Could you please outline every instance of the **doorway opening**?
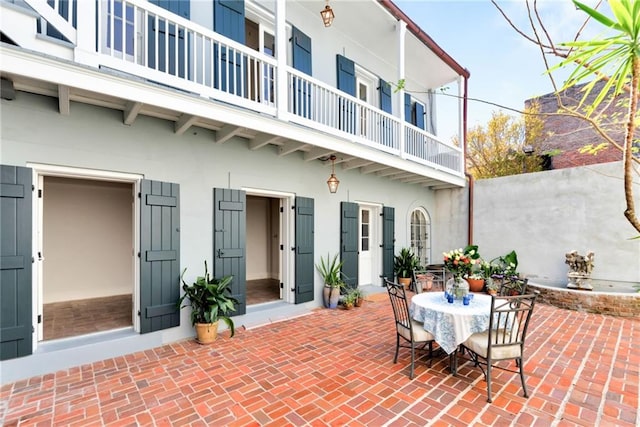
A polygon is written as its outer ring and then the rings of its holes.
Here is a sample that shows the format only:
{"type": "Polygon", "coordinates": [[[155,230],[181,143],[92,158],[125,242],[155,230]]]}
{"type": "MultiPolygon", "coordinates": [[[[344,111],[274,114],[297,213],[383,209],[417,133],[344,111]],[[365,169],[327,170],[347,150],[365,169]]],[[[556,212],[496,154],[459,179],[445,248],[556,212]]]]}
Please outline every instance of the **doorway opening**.
{"type": "Polygon", "coordinates": [[[74,176],[72,168],[46,167],[42,169],[34,168],[35,181],[38,185],[38,195],[35,199],[34,241],[37,251],[34,284],[36,298],[34,314],[39,328],[34,338],[35,342],[49,341],[126,328],[136,329],[137,293],[135,250],[137,246],[135,219],[137,215],[136,179],[107,179],[108,173],[93,172],[102,176],[96,179],[78,172],[74,176]]]}
{"type": "Polygon", "coordinates": [[[246,300],[247,306],[284,300],[288,301],[289,297],[285,290],[287,261],[283,253],[287,236],[286,227],[287,219],[284,214],[288,199],[261,194],[251,194],[247,191],[246,230],[246,249],[247,253],[246,276],[246,300]]]}

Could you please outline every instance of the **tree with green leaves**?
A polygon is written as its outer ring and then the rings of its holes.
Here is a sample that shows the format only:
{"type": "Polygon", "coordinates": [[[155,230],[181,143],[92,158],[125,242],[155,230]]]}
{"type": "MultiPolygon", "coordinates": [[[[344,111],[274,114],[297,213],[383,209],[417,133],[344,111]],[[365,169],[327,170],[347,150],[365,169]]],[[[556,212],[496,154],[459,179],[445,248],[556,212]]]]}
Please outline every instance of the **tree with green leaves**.
{"type": "Polygon", "coordinates": [[[476,179],[490,178],[543,170],[539,155],[543,124],[537,113],[538,107],[535,103],[526,109],[526,114],[518,118],[499,111],[495,111],[486,126],[478,125],[468,130],[467,137],[467,162],[468,172],[476,179]]]}
{"type": "Polygon", "coordinates": [[[528,34],[516,27],[496,1],[492,2],[517,32],[538,46],[557,96],[558,104],[558,114],[579,118],[589,124],[602,138],[602,143],[584,149],[594,153],[610,144],[623,152],[624,191],[626,204],[624,215],[631,225],[640,233],[640,220],[636,212],[633,193],[634,177],[640,177],[640,157],[635,135],[638,122],[638,100],[640,93],[640,1],[628,0],[607,0],[612,16],[608,16],[576,0],[572,0],[576,8],[586,14],[585,22],[572,41],[556,44],[551,38],[536,8],[536,1],[526,0],[532,34],[528,34]],[[560,94],[567,89],[585,83],[581,102],[573,106],[564,105],[560,94]],[[583,29],[591,21],[607,34],[587,40],[581,39],[583,29]],[[611,127],[612,120],[603,113],[608,110],[607,106],[616,103],[624,107],[626,113],[614,121],[615,126],[611,127]],[[573,69],[563,85],[556,85],[554,73],[568,69],[573,69]],[[621,144],[614,136],[622,127],[624,135],[621,144]],[[589,96],[597,84],[599,90],[595,97],[589,96]],[[561,59],[556,65],[550,65],[552,57],[561,59]],[[604,85],[598,83],[604,81],[604,85]]]}

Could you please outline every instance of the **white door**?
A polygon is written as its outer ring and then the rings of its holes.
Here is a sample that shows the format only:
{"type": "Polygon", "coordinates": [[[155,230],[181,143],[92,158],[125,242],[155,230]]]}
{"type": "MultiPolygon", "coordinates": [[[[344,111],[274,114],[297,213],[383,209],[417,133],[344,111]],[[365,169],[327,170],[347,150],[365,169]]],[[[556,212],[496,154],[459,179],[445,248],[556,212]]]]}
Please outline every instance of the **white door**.
{"type": "Polygon", "coordinates": [[[381,273],[381,253],[379,247],[381,233],[379,229],[381,225],[380,219],[380,210],[378,206],[374,206],[360,205],[359,212],[359,252],[358,259],[359,263],[358,270],[358,283],[360,286],[373,284],[381,273]]]}

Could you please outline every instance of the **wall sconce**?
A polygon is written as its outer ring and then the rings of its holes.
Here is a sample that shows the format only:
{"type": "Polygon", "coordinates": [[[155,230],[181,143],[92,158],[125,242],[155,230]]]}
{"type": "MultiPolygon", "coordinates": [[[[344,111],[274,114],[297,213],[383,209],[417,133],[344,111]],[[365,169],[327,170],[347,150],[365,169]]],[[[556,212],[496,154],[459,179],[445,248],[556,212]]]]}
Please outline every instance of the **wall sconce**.
{"type": "Polygon", "coordinates": [[[330,193],[336,193],[338,189],[339,181],[335,175],[334,163],[336,159],[336,155],[331,155],[329,159],[332,163],[332,172],[328,180],[327,179],[327,184],[329,188],[330,193]]]}
{"type": "Polygon", "coordinates": [[[329,5],[329,0],[326,0],[327,3],[324,9],[320,12],[323,22],[324,26],[327,27],[331,26],[334,18],[335,17],[334,13],[332,9],[329,5]]]}

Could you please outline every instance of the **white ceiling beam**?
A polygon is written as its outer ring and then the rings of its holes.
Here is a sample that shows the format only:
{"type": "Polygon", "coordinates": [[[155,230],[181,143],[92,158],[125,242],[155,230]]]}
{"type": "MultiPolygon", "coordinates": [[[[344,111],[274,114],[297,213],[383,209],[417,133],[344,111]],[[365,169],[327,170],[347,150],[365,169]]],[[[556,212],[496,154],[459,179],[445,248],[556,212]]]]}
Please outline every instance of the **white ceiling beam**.
{"type": "Polygon", "coordinates": [[[123,121],[125,125],[132,125],[136,119],[144,103],[136,102],[126,102],[125,109],[123,113],[123,121]]]}
{"type": "Polygon", "coordinates": [[[253,151],[257,150],[265,146],[279,141],[282,138],[279,136],[268,134],[262,134],[249,141],[249,149],[253,151]]]}
{"type": "Polygon", "coordinates": [[[354,159],[347,162],[342,163],[342,169],[345,170],[355,169],[360,167],[369,165],[374,163],[375,162],[365,159],[354,159]]]}
{"type": "Polygon", "coordinates": [[[187,130],[198,120],[198,116],[187,114],[182,114],[179,118],[174,124],[174,131],[177,135],[181,135],[187,130]]]}
{"type": "Polygon", "coordinates": [[[393,168],[388,168],[388,169],[377,172],[376,173],[377,176],[384,177],[391,176],[399,174],[404,173],[404,171],[393,168]]]}
{"type": "Polygon", "coordinates": [[[285,156],[301,149],[307,146],[307,144],[303,144],[296,141],[288,141],[288,142],[283,145],[284,146],[279,147],[279,156],[285,156]]]}
{"type": "Polygon", "coordinates": [[[382,171],[389,168],[389,167],[383,164],[378,163],[376,164],[369,165],[361,168],[360,171],[363,174],[368,174],[377,172],[382,171]]]}
{"type": "Polygon", "coordinates": [[[244,130],[244,128],[238,126],[232,125],[226,125],[215,133],[215,142],[218,144],[222,144],[235,136],[244,130]]]}
{"type": "Polygon", "coordinates": [[[63,85],[58,85],[58,93],[59,111],[61,115],[70,115],[70,87],[63,85]]]}
{"type": "Polygon", "coordinates": [[[305,161],[309,162],[320,158],[327,157],[334,153],[334,151],[333,150],[329,150],[325,148],[319,147],[314,147],[306,153],[305,152],[304,159],[305,161]]]}

